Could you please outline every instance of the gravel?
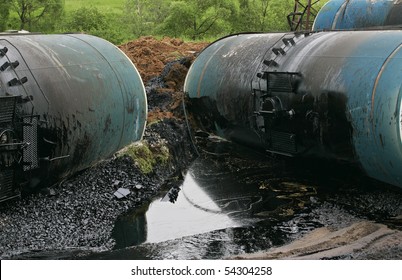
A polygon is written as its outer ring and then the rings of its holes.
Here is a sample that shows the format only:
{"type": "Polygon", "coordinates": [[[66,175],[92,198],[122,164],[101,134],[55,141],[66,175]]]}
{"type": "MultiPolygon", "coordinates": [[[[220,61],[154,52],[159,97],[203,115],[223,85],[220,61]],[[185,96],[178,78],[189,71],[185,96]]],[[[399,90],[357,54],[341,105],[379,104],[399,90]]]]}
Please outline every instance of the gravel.
{"type": "Polygon", "coordinates": [[[0,258],[4,259],[9,258],[23,257],[25,252],[31,254],[35,252],[78,249],[84,251],[95,252],[113,249],[115,242],[111,236],[115,220],[121,215],[146,203],[157,193],[165,180],[186,166],[191,159],[191,152],[183,139],[186,135],[184,124],[167,120],[152,126],[146,134],[145,139],[152,143],[169,140],[168,145],[173,155],[168,165],[159,165],[152,174],[145,175],[140,172],[131,158],[127,156],[113,158],[103,162],[92,168],[87,170],[76,176],[38,194],[29,195],[18,201],[12,201],[2,205],[0,209],[0,226],[2,234],[0,236],[0,258]],[[113,194],[120,188],[126,188],[131,192],[126,198],[119,199],[113,194]],[[187,148],[188,159],[181,157],[182,161],[176,161],[174,153],[186,153],[187,148]],[[166,137],[162,139],[158,131],[162,131],[166,137]]]}
{"type": "MultiPolygon", "coordinates": [[[[19,258],[49,258],[53,259],[64,258],[66,251],[75,254],[79,252],[87,253],[111,250],[115,244],[112,234],[115,222],[119,216],[142,206],[150,201],[158,192],[165,181],[172,182],[171,178],[180,178],[182,173],[194,158],[193,147],[188,136],[188,130],[184,121],[176,117],[169,119],[163,119],[148,126],[143,139],[150,145],[165,145],[169,148],[170,158],[168,163],[158,163],[151,174],[143,175],[131,158],[127,156],[119,156],[106,160],[74,177],[60,183],[39,193],[27,195],[20,200],[11,201],[0,205],[0,259],[19,258]],[[113,194],[120,188],[126,189],[131,193],[120,199],[113,194]]],[[[152,96],[152,107],[170,109],[169,104],[174,101],[171,96],[162,96],[152,92],[155,88],[163,86],[161,78],[154,80],[155,86],[151,81],[147,88],[148,95],[152,96]]],[[[183,116],[180,105],[175,113],[183,116]]],[[[169,62],[163,75],[173,66],[169,62]]]]}

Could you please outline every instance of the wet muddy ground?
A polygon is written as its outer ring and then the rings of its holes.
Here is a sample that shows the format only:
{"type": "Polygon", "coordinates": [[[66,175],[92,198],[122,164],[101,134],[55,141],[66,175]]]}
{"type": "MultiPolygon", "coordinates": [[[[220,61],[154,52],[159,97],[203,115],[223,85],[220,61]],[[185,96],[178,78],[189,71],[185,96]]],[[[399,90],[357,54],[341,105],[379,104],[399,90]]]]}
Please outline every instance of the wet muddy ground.
{"type": "Polygon", "coordinates": [[[150,146],[169,140],[168,148],[171,156],[168,162],[158,162],[150,174],[143,174],[134,160],[127,156],[117,156],[54,186],[43,190],[39,193],[25,194],[21,200],[15,200],[0,205],[0,259],[15,258],[63,258],[67,255],[89,252],[109,250],[114,247],[115,241],[111,235],[117,218],[131,209],[140,207],[152,199],[163,185],[165,179],[181,172],[192,161],[192,153],[187,144],[185,126],[178,122],[162,121],[149,128],[145,137],[150,146]],[[113,194],[120,188],[129,189],[130,193],[125,199],[119,199],[113,194]]]}
{"type": "Polygon", "coordinates": [[[154,175],[148,178],[148,183],[135,172],[128,171],[123,163],[131,165],[129,159],[109,162],[85,173],[65,184],[66,189],[55,197],[42,195],[18,203],[24,213],[3,215],[3,221],[8,219],[15,223],[14,231],[4,230],[1,244],[16,249],[3,251],[2,258],[31,259],[222,259],[230,258],[241,259],[402,259],[401,231],[402,227],[402,192],[398,189],[368,178],[352,166],[313,160],[291,160],[260,154],[212,136],[197,137],[197,145],[200,156],[179,172],[175,172],[166,180],[155,180],[154,175]],[[88,193],[87,187],[83,188],[83,199],[69,192],[80,192],[75,185],[70,188],[68,184],[83,181],[103,182],[113,186],[113,180],[109,180],[111,170],[120,174],[127,172],[136,178],[132,182],[141,182],[142,186],[137,193],[121,201],[111,198],[112,188],[107,194],[107,187],[99,193],[108,198],[106,203],[98,194],[86,201],[93,193],[88,193]],[[57,210],[57,213],[37,213],[34,209],[43,203],[49,206],[48,211],[57,210]],[[99,176],[100,172],[105,172],[107,176],[95,179],[90,176],[99,176]],[[89,211],[88,215],[84,212],[77,218],[77,211],[89,211]],[[100,210],[113,201],[106,209],[107,215],[100,210]],[[67,228],[79,222],[73,229],[74,233],[67,228]],[[56,205],[64,205],[65,210],[58,209],[56,205]],[[23,220],[11,220],[13,216],[23,220]],[[4,244],[4,240],[8,240],[11,244],[4,244]],[[38,243],[42,238],[46,243],[38,243]],[[49,239],[42,236],[48,233],[49,239]],[[3,237],[8,232],[8,239],[3,237]],[[36,247],[25,242],[32,242],[36,247]]]}
{"type": "Polygon", "coordinates": [[[183,58],[183,54],[194,53],[203,46],[187,45],[181,41],[166,39],[160,42],[151,38],[145,38],[122,47],[130,55],[143,54],[132,58],[144,74],[155,70],[157,77],[145,76],[149,107],[148,124],[144,140],[151,148],[166,146],[169,151],[169,161],[157,162],[150,174],[143,174],[138,163],[128,156],[117,156],[37,194],[29,194],[19,201],[13,201],[0,206],[0,259],[220,259],[224,258],[259,259],[305,258],[310,259],[402,259],[402,190],[367,178],[354,166],[314,160],[289,160],[258,153],[204,133],[195,133],[195,144],[191,141],[182,105],[183,95],[180,91],[193,56],[183,58]],[[130,195],[123,199],[117,199],[113,193],[120,187],[130,189],[130,195]],[[147,56],[162,62],[162,70],[154,68],[161,63],[148,62],[147,56]]]}
{"type": "Polygon", "coordinates": [[[400,190],[367,178],[356,169],[348,166],[325,162],[304,161],[296,162],[261,155],[233,144],[214,140],[209,142],[197,160],[192,164],[182,185],[163,189],[151,204],[120,217],[115,225],[114,234],[116,245],[112,251],[86,256],[91,259],[220,259],[224,258],[247,259],[283,259],[287,258],[324,259],[402,259],[401,231],[402,194],[400,190]]]}

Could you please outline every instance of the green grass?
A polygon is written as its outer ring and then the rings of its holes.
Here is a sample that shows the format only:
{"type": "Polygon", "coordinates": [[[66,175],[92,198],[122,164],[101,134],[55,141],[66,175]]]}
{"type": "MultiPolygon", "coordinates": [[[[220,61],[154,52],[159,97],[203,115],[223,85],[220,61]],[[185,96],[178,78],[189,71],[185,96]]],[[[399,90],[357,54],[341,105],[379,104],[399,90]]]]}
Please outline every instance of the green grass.
{"type": "Polygon", "coordinates": [[[104,12],[118,13],[122,13],[126,0],[65,0],[65,10],[68,12],[76,10],[83,7],[95,7],[104,12]]]}
{"type": "Polygon", "coordinates": [[[142,141],[142,142],[129,145],[118,153],[121,156],[126,155],[131,157],[134,161],[136,165],[141,171],[144,174],[149,174],[154,171],[156,164],[160,164],[165,165],[169,162],[170,156],[170,152],[168,147],[163,142],[150,146],[146,141],[142,141]]]}

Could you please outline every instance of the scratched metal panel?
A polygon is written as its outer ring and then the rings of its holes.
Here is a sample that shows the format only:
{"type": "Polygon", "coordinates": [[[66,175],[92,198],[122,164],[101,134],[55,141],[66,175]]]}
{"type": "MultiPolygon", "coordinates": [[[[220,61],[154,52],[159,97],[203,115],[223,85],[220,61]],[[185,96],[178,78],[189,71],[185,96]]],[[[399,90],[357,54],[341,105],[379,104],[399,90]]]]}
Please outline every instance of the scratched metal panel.
{"type": "Polygon", "coordinates": [[[359,29],[397,25],[402,25],[402,19],[399,14],[402,10],[401,1],[389,0],[331,0],[322,8],[318,14],[314,24],[313,30],[344,30],[359,29]]]}

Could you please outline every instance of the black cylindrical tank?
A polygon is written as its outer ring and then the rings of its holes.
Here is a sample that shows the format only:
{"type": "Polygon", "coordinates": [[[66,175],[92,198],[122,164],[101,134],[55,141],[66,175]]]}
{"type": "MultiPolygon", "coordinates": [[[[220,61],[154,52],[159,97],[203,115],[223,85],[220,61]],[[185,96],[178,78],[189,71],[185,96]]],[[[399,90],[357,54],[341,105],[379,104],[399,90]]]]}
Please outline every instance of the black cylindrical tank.
{"type": "Polygon", "coordinates": [[[129,144],[142,138],[146,122],[147,104],[144,86],[137,70],[128,57],[114,45],[100,38],[84,34],[44,35],[26,34],[22,35],[0,35],[0,197],[11,197],[13,192],[21,187],[34,187],[38,185],[47,185],[88,167],[110,156],[118,150],[129,144]]]}
{"type": "Polygon", "coordinates": [[[402,143],[401,139],[402,127],[402,31],[345,31],[341,32],[298,33],[244,34],[230,36],[217,41],[205,49],[194,62],[187,76],[184,88],[190,98],[191,109],[199,118],[203,126],[211,129],[223,137],[274,153],[290,156],[315,156],[347,161],[360,165],[369,176],[402,187],[402,143]]]}

